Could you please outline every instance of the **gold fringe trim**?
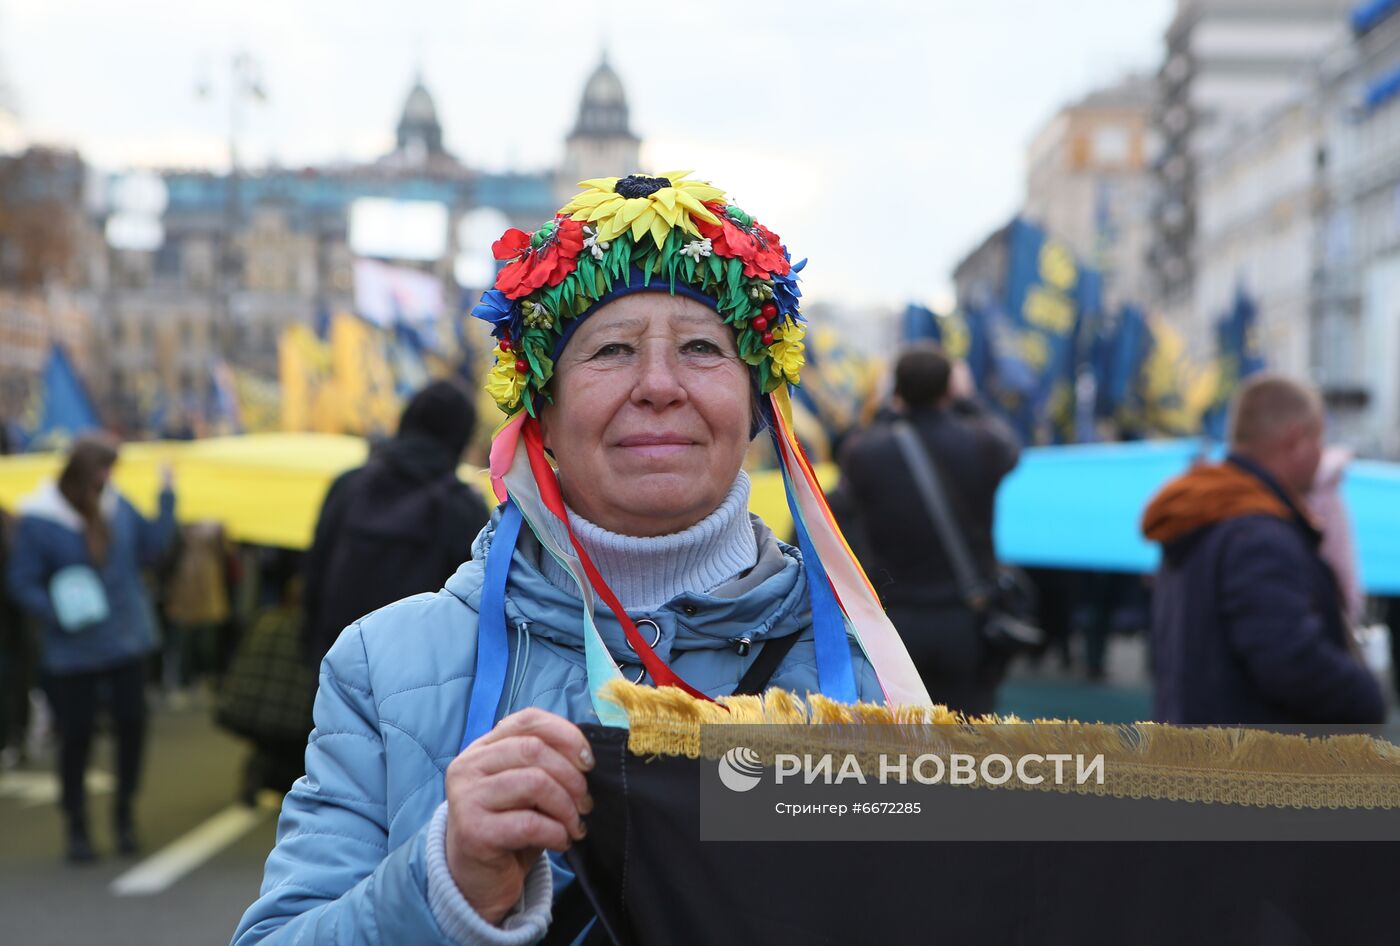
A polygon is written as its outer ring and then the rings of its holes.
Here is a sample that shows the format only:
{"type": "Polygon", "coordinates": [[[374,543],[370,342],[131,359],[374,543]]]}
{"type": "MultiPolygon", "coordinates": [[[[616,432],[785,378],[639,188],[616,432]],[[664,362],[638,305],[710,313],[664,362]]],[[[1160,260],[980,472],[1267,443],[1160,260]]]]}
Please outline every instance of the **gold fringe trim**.
{"type": "Polygon", "coordinates": [[[1311,737],[1240,728],[1180,728],[1151,722],[1122,725],[987,716],[970,720],[941,706],[892,708],[876,703],[842,704],[814,694],[806,702],[788,691],[772,690],[759,696],[721,697],[718,704],[694,699],[675,687],[654,688],[615,680],[604,689],[604,696],[624,709],[630,721],[629,750],[635,754],[717,759],[729,746],[721,731],[711,729],[709,737],[701,727],[773,725],[771,734],[745,732],[745,744],[770,765],[775,753],[855,755],[864,771],[877,771],[880,756],[965,753],[976,757],[1066,754],[1104,757],[1104,782],[1048,779],[1034,786],[1014,779],[996,787],[978,780],[972,787],[1068,792],[1125,798],[1309,809],[1400,809],[1400,746],[1362,734],[1311,737]],[[809,735],[785,727],[808,727],[809,735]]]}

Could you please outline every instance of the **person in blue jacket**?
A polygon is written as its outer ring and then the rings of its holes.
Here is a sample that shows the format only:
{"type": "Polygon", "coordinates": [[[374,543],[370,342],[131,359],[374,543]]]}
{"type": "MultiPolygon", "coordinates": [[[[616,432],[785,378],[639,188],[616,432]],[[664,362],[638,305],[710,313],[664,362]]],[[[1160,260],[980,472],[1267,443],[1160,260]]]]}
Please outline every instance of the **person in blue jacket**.
{"type": "MultiPolygon", "coordinates": [[[[825,524],[798,525],[803,551],[785,544],[748,510],[750,483],[741,466],[755,435],[780,428],[787,381],[797,381],[802,349],[795,270],[777,237],[707,184],[670,175],[598,179],[534,234],[511,230],[494,247],[506,266],[473,314],[491,322],[498,345],[487,389],[512,418],[495,436],[492,468],[509,495],[476,540],[472,556],[440,591],[393,603],[348,626],[323,660],[304,777],[288,793],[260,893],[235,932],[236,945],[306,943],[524,944],[575,932],[550,929],[552,901],[573,879],[556,854],[585,836],[590,803],[585,776],[595,762],[580,723],[626,724],[599,691],[610,678],[677,686],[708,699],[733,693],[767,648],[787,648],[766,683],[802,694],[819,691],[840,700],[928,702],[916,671],[870,594],[876,616],[849,635],[832,589],[850,570],[818,572],[812,539],[825,524]]],[[[840,609],[859,596],[842,584],[840,609]]]]}
{"type": "Polygon", "coordinates": [[[111,474],[118,458],[117,448],[105,438],[94,436],[77,440],[57,481],[46,483],[22,503],[7,578],[12,597],[41,627],[40,664],[60,735],[59,758],[61,803],[67,826],[67,858],[75,864],[95,859],[88,829],[85,780],[99,702],[105,695],[115,730],[117,770],[114,827],[118,852],[129,855],[137,850],[132,808],[139,781],[146,727],[144,696],[145,661],[156,645],[156,630],[141,571],[156,563],[175,535],[174,496],[169,469],[163,470],[158,519],[149,522],[111,485],[111,474]]]}

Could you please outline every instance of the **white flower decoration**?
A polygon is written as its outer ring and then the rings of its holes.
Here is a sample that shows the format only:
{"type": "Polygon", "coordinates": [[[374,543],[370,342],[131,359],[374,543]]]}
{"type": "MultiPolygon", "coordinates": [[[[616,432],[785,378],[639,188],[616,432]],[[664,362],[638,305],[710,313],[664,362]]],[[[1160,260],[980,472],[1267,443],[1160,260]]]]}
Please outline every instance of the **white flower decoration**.
{"type": "Polygon", "coordinates": [[[610,241],[597,241],[597,228],[585,226],[584,231],[585,235],[584,246],[591,254],[595,260],[601,260],[610,246],[610,241]]]}
{"type": "Polygon", "coordinates": [[[708,257],[712,254],[712,243],[710,239],[706,238],[704,239],[694,240],[686,244],[679,250],[680,254],[690,257],[698,262],[700,259],[708,257]]]}

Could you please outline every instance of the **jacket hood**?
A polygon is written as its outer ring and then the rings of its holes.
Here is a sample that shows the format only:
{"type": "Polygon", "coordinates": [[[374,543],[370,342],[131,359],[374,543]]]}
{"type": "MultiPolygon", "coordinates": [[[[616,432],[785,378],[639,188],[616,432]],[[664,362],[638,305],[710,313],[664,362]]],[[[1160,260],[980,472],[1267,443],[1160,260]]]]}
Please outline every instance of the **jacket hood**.
{"type": "Polygon", "coordinates": [[[450,449],[431,437],[416,433],[402,434],[376,447],[370,463],[377,462],[414,481],[427,482],[438,479],[456,470],[459,454],[454,454],[450,449]]]}
{"type": "MultiPolygon", "coordinates": [[[[55,481],[46,481],[21,502],[19,509],[21,515],[49,521],[75,532],[84,532],[85,524],[81,515],[62,493],[55,481]]],[[[115,515],[119,498],[117,491],[109,484],[104,490],[99,501],[101,513],[109,521],[115,515]]]]}
{"type": "MultiPolygon", "coordinates": [[[[759,550],[758,562],[748,573],[706,593],[687,593],[674,599],[653,612],[635,612],[634,619],[652,618],[663,632],[655,648],[662,660],[669,660],[671,652],[732,647],[737,636],[744,636],[755,642],[799,632],[810,622],[810,609],[800,551],[777,540],[769,528],[756,517],[751,517],[759,550]]],[[[531,635],[572,649],[583,650],[582,600],[552,584],[538,569],[542,548],[527,526],[521,533],[512,561],[506,596],[506,618],[511,627],[528,624],[531,635]]],[[[499,509],[474,543],[472,560],[462,565],[446,584],[446,589],[479,613],[486,557],[500,516],[499,509]]],[[[601,600],[595,608],[595,623],[610,653],[621,663],[636,663],[638,659],[627,643],[621,625],[601,600]]]]}
{"type": "Polygon", "coordinates": [[[1294,512],[1261,478],[1229,461],[1216,464],[1202,464],[1166,484],[1149,503],[1144,512],[1141,523],[1142,534],[1151,541],[1165,544],[1173,542],[1207,526],[1244,516],[1260,515],[1292,520],[1294,512]]]}

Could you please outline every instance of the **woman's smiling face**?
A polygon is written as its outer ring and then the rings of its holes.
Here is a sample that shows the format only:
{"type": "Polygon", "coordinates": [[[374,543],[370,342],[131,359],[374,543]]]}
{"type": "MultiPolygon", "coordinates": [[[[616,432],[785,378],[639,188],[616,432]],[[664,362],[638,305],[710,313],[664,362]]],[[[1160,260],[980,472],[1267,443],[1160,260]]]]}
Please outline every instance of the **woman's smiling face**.
{"type": "Polygon", "coordinates": [[[601,306],[579,326],[559,357],[552,382],[553,402],[540,413],[544,441],[557,461],[564,498],[576,513],[610,531],[633,536],[656,536],[682,531],[718,508],[739,474],[750,437],[752,410],[749,369],[738,357],[733,334],[714,310],[697,301],[660,292],[636,292],[601,306]]]}

